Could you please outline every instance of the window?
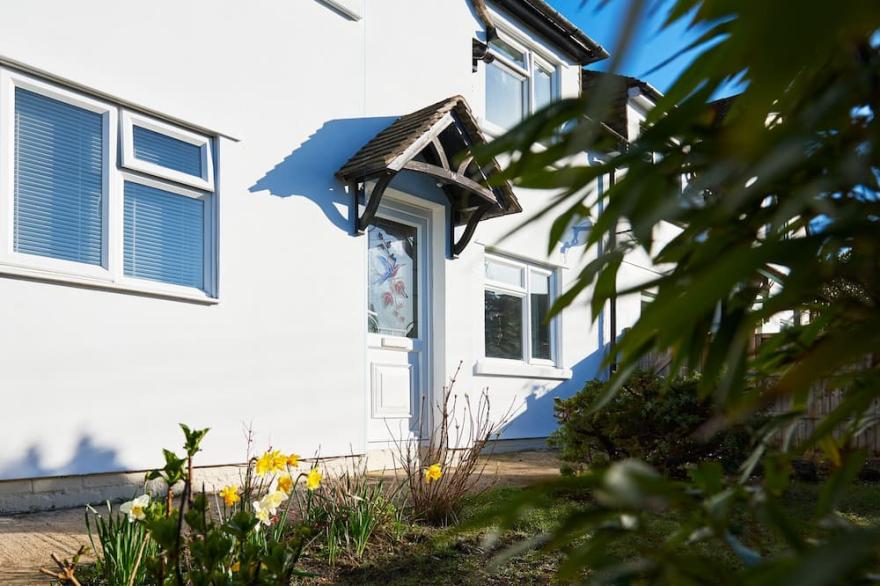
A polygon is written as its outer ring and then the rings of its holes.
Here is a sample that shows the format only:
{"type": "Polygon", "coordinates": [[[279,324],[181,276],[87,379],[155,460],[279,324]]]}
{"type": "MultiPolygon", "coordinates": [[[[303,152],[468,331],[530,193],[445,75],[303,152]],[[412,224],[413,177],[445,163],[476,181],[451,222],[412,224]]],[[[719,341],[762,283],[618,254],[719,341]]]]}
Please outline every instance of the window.
{"type": "Polygon", "coordinates": [[[105,197],[103,181],[103,115],[98,113],[19,87],[15,89],[14,114],[14,215],[13,248],[17,252],[102,266],[104,246],[103,222],[105,197]]]}
{"type": "Polygon", "coordinates": [[[515,125],[528,115],[544,107],[558,98],[558,79],[556,67],[530,51],[515,44],[512,40],[498,39],[490,43],[490,50],[495,59],[486,65],[486,121],[500,131],[508,129],[515,125]]]}
{"type": "Polygon", "coordinates": [[[190,186],[210,191],[214,190],[211,141],[206,137],[141,116],[125,110],[122,114],[122,165],[126,168],[146,173],[190,186]]]}
{"type": "Polygon", "coordinates": [[[185,194],[126,180],[124,187],[124,272],[126,276],[152,280],[203,289],[205,280],[205,199],[197,194],[185,194]]]}
{"type": "Polygon", "coordinates": [[[216,298],[215,202],[212,139],[173,126],[14,71],[0,68],[0,211],[12,221],[0,223],[0,272],[196,299],[216,298]],[[117,160],[117,136],[122,139],[117,160]]]}
{"type": "Polygon", "coordinates": [[[555,281],[553,272],[545,268],[505,258],[487,255],[485,261],[484,315],[485,336],[485,357],[496,358],[540,364],[556,364],[555,320],[547,321],[547,316],[555,294],[555,281]]]}

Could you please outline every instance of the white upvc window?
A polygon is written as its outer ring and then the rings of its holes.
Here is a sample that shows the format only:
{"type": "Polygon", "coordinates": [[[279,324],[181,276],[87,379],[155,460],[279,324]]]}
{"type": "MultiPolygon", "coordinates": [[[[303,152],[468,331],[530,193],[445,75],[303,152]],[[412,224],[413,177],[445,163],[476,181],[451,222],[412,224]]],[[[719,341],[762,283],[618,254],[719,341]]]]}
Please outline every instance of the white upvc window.
{"type": "Polygon", "coordinates": [[[506,360],[546,366],[554,366],[558,363],[557,319],[547,320],[548,312],[557,295],[556,272],[545,267],[505,257],[487,254],[484,263],[484,357],[493,359],[506,360]]]}
{"type": "Polygon", "coordinates": [[[559,99],[559,81],[558,66],[505,34],[489,44],[489,50],[494,60],[486,65],[485,108],[485,121],[491,134],[499,134],[515,125],[529,115],[559,99]]]}
{"type": "Polygon", "coordinates": [[[121,114],[122,134],[122,163],[123,167],[207,191],[214,191],[213,159],[210,138],[125,110],[121,114]]]}
{"type": "Polygon", "coordinates": [[[119,106],[11,69],[0,69],[0,273],[213,302],[217,296],[216,267],[217,253],[213,139],[123,109],[119,106]]]}

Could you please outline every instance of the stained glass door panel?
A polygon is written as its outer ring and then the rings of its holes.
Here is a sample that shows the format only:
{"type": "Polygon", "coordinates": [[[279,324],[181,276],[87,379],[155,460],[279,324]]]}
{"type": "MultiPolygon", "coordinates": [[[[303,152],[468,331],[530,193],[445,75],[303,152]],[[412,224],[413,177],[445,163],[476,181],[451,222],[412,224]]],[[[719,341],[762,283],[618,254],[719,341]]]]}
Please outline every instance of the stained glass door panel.
{"type": "Polygon", "coordinates": [[[375,334],[413,338],[418,337],[418,235],[418,228],[382,218],[376,218],[368,231],[368,331],[375,334]]]}

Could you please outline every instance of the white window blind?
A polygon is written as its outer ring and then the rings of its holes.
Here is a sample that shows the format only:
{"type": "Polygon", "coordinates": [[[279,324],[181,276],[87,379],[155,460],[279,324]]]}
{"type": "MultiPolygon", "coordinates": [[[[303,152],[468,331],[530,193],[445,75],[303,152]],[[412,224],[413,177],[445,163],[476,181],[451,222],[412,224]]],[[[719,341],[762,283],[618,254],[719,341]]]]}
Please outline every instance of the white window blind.
{"type": "Polygon", "coordinates": [[[204,289],[205,247],[205,201],[130,181],[126,181],[124,191],[124,271],[127,276],[204,289]]]}
{"type": "Polygon", "coordinates": [[[203,173],[201,147],[139,126],[133,126],[133,144],[135,157],[154,164],[197,177],[201,177],[203,173]]]}
{"type": "Polygon", "coordinates": [[[20,252],[101,266],[103,257],[103,131],[103,118],[101,114],[83,109],[22,88],[15,89],[14,169],[14,250],[20,252]]]}

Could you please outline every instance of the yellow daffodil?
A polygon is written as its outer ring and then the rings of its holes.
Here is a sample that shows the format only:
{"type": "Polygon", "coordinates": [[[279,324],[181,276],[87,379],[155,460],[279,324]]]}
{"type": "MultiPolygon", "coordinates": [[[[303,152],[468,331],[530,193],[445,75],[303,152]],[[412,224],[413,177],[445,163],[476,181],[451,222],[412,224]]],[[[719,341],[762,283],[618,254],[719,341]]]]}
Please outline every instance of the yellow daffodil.
{"type": "Polygon", "coordinates": [[[120,512],[128,516],[128,521],[132,522],[145,519],[145,510],[149,504],[150,498],[148,494],[145,494],[130,501],[123,503],[120,507],[120,512]]]}
{"type": "Polygon", "coordinates": [[[271,471],[273,460],[271,453],[267,451],[258,458],[256,462],[255,469],[256,474],[261,476],[267,474],[271,471]]]}
{"type": "Polygon", "coordinates": [[[276,509],[282,504],[287,497],[285,493],[279,490],[277,490],[267,494],[263,499],[262,499],[269,508],[272,509],[272,513],[274,514],[276,509]]]}
{"type": "Polygon", "coordinates": [[[240,562],[238,561],[236,561],[230,568],[232,572],[238,572],[240,569],[240,562]]]}
{"type": "Polygon", "coordinates": [[[322,477],[321,473],[319,472],[317,468],[312,468],[307,475],[306,481],[307,483],[307,489],[311,491],[317,489],[320,485],[322,477]]]}
{"type": "Polygon", "coordinates": [[[277,488],[281,491],[288,495],[291,493],[293,486],[293,481],[290,475],[284,474],[278,478],[277,488]]]}
{"type": "Polygon", "coordinates": [[[426,483],[430,483],[434,481],[439,480],[442,476],[442,470],[440,464],[433,464],[425,469],[424,475],[426,483]]]}
{"type": "Polygon", "coordinates": [[[287,463],[287,457],[283,455],[277,450],[264,452],[257,460],[255,470],[257,475],[262,476],[273,473],[284,471],[287,463]]]}
{"type": "Polygon", "coordinates": [[[236,503],[240,501],[239,492],[238,487],[231,485],[223,487],[219,494],[223,498],[224,502],[227,507],[232,507],[236,503]]]}
{"type": "Polygon", "coordinates": [[[299,461],[300,457],[297,453],[292,453],[288,456],[287,461],[287,465],[293,468],[297,467],[299,465],[299,461]]]}

